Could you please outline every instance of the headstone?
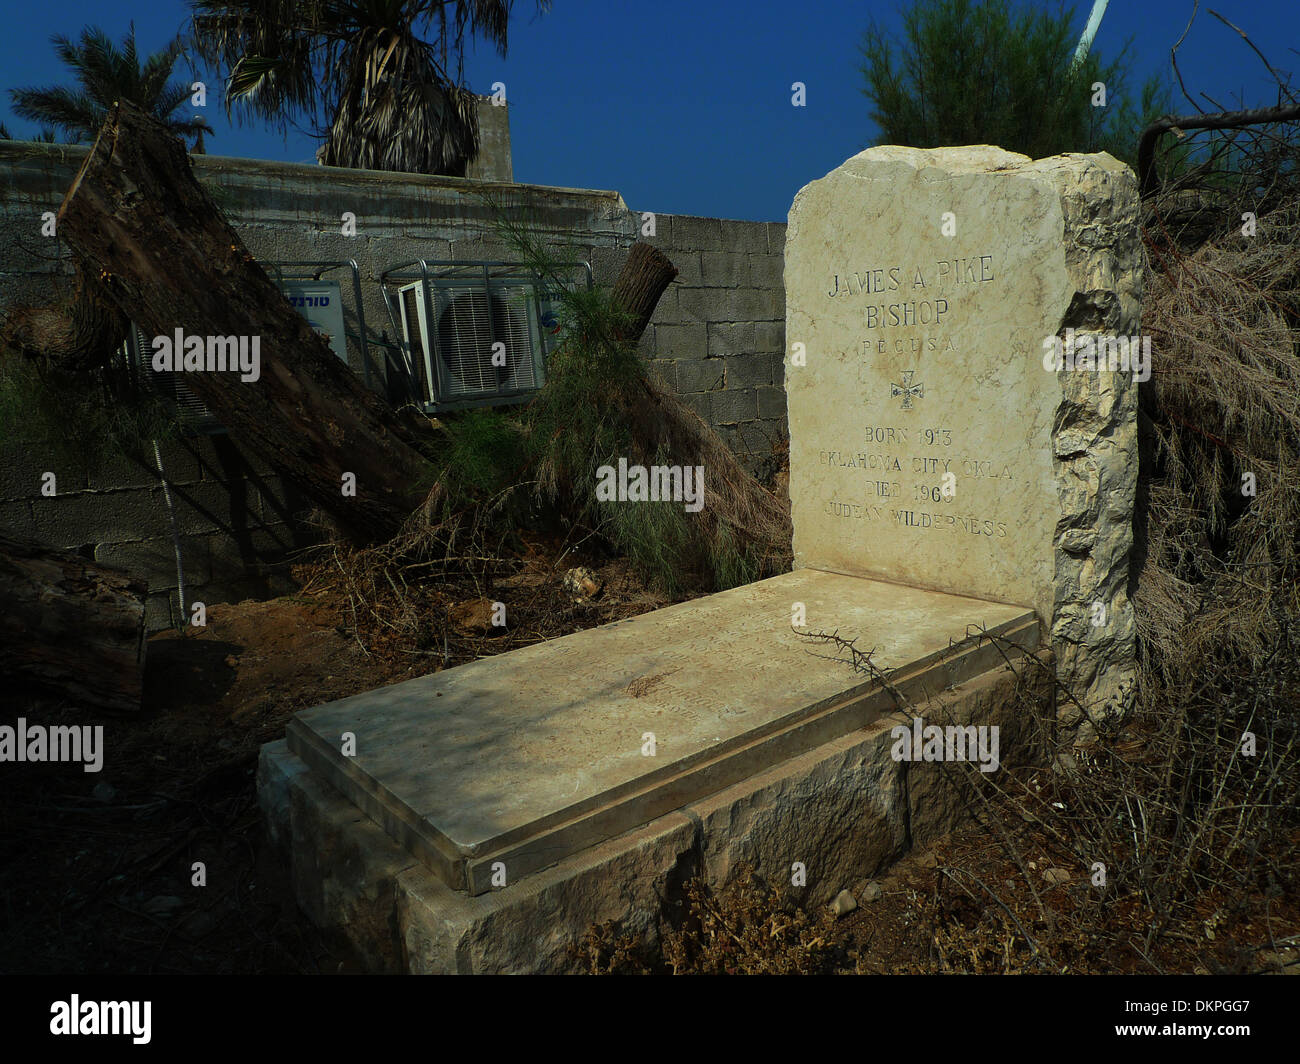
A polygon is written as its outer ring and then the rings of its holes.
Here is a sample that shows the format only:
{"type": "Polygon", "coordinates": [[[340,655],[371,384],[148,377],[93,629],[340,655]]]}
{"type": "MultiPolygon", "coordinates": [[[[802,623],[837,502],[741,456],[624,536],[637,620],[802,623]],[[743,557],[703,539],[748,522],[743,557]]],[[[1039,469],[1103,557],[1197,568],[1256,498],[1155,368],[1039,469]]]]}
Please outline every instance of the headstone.
{"type": "MultiPolygon", "coordinates": [[[[1032,607],[1050,635],[1060,677],[1094,720],[1127,712],[1133,696],[1135,628],[1127,589],[1137,471],[1136,382],[1149,373],[1149,349],[1138,342],[1141,267],[1136,183],[1131,170],[1107,155],[1067,155],[1036,161],[989,146],[924,150],[886,146],[865,151],[799,192],[791,210],[785,251],[786,355],[795,564],[1032,607]],[[1082,357],[1102,340],[1099,370],[1082,357]]],[[[1066,723],[1080,723],[1082,714],[1064,699],[1066,723]]]]}

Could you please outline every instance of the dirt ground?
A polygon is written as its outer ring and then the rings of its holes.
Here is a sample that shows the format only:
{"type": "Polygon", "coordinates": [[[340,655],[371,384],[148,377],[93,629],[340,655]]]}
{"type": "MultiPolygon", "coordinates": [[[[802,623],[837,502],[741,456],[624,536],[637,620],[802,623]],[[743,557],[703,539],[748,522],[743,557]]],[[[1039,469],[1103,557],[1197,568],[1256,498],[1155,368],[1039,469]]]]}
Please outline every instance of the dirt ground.
{"type": "MultiPolygon", "coordinates": [[[[143,712],[136,718],[93,718],[79,708],[11,692],[0,693],[4,720],[24,715],[30,724],[104,724],[106,753],[103,771],[86,774],[80,765],[9,765],[0,805],[0,971],[30,973],[338,973],[358,970],[344,946],[323,936],[296,910],[279,868],[266,859],[253,780],[260,746],[281,737],[292,712],[484,656],[662,607],[668,601],[646,590],[621,561],[560,557],[555,543],[531,542],[513,571],[495,582],[512,596],[512,624],[492,638],[473,628],[474,601],[461,590],[431,589],[423,601],[430,634],[415,640],[373,638],[365,647],[347,623],[349,605],[321,567],[299,567],[300,591],[272,601],[209,606],[206,628],[158,633],[150,640],[143,712]],[[597,598],[583,598],[562,586],[566,568],[585,564],[603,587],[597,598]],[[191,885],[196,861],[206,868],[206,886],[191,885]]],[[[872,886],[853,884],[861,905],[835,925],[851,942],[857,972],[1040,971],[1017,929],[1051,942],[1066,971],[1237,972],[1259,970],[1260,948],[1300,928],[1300,910],[1292,889],[1242,898],[1208,896],[1152,958],[1135,949],[1101,956],[1083,929],[1071,940],[1081,899],[1076,885],[1043,883],[1043,873],[1067,860],[1029,823],[1016,826],[1016,843],[1029,867],[1011,862],[997,832],[976,824],[926,850],[912,853],[872,886]]],[[[1044,785],[1048,778],[1030,773],[1024,786],[1044,785]]],[[[1142,914],[1133,912],[1135,942],[1142,914]]]]}
{"type": "Polygon", "coordinates": [[[292,712],[492,654],[658,608],[669,601],[645,590],[622,562],[566,556],[561,569],[555,543],[529,543],[515,571],[496,581],[511,594],[512,625],[494,638],[446,622],[462,603],[434,591],[425,603],[436,649],[418,650],[380,637],[364,648],[345,621],[349,605],[319,568],[299,567],[300,592],[277,599],[207,607],[207,627],[156,633],[149,642],[142,713],[131,719],[87,714],[83,709],[10,691],[0,693],[3,720],[24,716],[30,724],[105,725],[103,771],[87,774],[81,765],[11,764],[0,800],[0,971],[36,973],[103,972],[177,973],[336,972],[353,969],[343,945],[325,940],[295,908],[279,870],[264,856],[254,777],[259,747],[282,736],[292,712]],[[562,587],[563,570],[586,562],[603,586],[599,598],[580,599],[562,587]],[[191,886],[194,862],[206,866],[206,887],[191,886]]]}

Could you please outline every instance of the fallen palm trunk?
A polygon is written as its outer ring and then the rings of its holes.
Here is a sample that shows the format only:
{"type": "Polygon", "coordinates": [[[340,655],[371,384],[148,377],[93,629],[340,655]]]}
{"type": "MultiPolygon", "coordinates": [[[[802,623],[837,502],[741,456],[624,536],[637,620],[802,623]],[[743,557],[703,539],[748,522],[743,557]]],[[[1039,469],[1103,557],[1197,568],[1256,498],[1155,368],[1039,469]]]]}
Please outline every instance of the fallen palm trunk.
{"type": "Polygon", "coordinates": [[[96,271],[109,298],[150,336],[165,340],[187,377],[186,383],[242,446],[270,464],[334,519],[349,537],[359,542],[390,537],[420,501],[427,466],[410,431],[338,359],[259,266],[194,177],[183,145],[157,122],[128,103],[114,107],[71,186],[59,211],[59,229],[86,271],[96,271]],[[356,493],[344,494],[352,474],[356,493]]]}

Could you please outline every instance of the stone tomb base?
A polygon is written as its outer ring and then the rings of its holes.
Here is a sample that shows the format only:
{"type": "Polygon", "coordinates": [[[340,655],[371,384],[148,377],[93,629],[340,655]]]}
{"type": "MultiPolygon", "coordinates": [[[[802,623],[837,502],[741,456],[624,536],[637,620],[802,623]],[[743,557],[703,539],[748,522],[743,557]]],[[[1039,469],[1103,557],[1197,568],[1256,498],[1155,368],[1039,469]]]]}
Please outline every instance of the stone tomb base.
{"type": "Polygon", "coordinates": [[[1002,652],[987,639],[967,639],[978,628],[1030,651],[1039,646],[1039,625],[1029,609],[807,569],[318,707],[295,716],[285,740],[263,748],[257,783],[273,846],[287,861],[297,901],[319,926],[341,930],[373,969],[421,972],[548,972],[566,969],[566,950],[591,924],[611,920],[654,936],[662,900],[693,874],[721,887],[742,860],[786,881],[794,861],[807,868],[806,904],[818,904],[886,867],[912,846],[951,830],[963,813],[948,766],[894,761],[891,728],[909,719],[897,711],[893,694],[838,659],[832,646],[799,638],[790,625],[796,602],[803,605],[809,630],[840,631],[890,676],[890,684],[933,722],[998,725],[1001,766],[1024,760],[1033,723],[1012,709],[1017,686],[1029,683],[1043,700],[1051,695],[1044,669],[1007,669],[1002,652]],[[350,757],[340,752],[348,734],[356,739],[350,757]]]}

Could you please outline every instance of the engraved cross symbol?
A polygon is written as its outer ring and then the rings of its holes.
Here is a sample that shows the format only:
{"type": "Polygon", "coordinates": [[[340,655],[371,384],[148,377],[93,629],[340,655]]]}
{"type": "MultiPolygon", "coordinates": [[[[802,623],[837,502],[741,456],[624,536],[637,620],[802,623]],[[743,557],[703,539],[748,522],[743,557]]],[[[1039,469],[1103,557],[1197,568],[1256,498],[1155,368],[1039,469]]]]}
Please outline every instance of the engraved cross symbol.
{"type": "Polygon", "coordinates": [[[903,400],[901,409],[907,410],[912,408],[912,396],[924,397],[924,386],[919,384],[915,385],[911,383],[915,371],[903,371],[902,376],[903,383],[899,385],[891,382],[891,397],[897,397],[901,396],[903,400]]]}

